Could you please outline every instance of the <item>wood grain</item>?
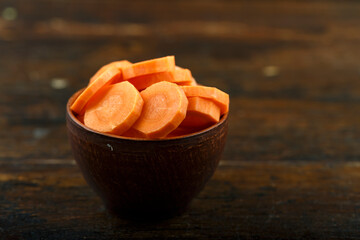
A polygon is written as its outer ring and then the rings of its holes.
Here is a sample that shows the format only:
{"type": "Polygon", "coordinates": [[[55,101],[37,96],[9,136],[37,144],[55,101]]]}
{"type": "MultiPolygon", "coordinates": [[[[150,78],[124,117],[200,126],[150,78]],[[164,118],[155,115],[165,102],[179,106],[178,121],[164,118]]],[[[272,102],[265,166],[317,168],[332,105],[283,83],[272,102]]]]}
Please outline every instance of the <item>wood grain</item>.
{"type": "Polygon", "coordinates": [[[194,239],[302,239],[351,239],[359,237],[359,208],[360,194],[358,187],[360,169],[358,162],[336,163],[321,163],[299,162],[295,164],[286,162],[271,163],[267,162],[223,162],[205,189],[192,203],[188,211],[182,216],[161,222],[145,223],[136,223],[124,221],[110,215],[105,211],[99,198],[91,191],[82,178],[73,161],[53,162],[45,160],[41,162],[29,164],[24,168],[6,163],[6,171],[1,170],[0,175],[1,199],[0,220],[2,236],[14,239],[37,239],[41,238],[64,239],[88,238],[93,239],[127,238],[136,239],[164,238],[177,239],[189,238],[194,239]]]}
{"type": "Polygon", "coordinates": [[[358,189],[360,149],[360,80],[359,15],[360,3],[356,1],[284,1],[280,0],[228,1],[174,1],[56,0],[1,0],[0,8],[0,239],[78,239],[82,238],[99,239],[127,238],[188,239],[359,239],[359,193],[358,189]],[[65,124],[65,104],[71,95],[86,84],[89,78],[100,66],[113,60],[126,59],[137,61],[171,54],[176,55],[177,64],[191,69],[198,83],[217,87],[229,93],[231,98],[228,139],[219,169],[199,197],[194,200],[189,211],[183,216],[160,223],[142,224],[126,222],[108,215],[99,200],[84,182],[74,161],[67,138],[65,124]],[[18,12],[15,20],[6,20],[4,12],[10,6],[18,12]]]}

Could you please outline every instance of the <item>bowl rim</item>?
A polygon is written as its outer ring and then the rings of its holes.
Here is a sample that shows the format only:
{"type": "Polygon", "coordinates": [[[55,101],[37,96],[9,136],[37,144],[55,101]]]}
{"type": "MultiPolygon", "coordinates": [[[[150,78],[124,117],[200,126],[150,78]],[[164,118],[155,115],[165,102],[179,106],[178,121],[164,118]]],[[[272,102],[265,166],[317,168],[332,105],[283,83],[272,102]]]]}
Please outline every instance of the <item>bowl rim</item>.
{"type": "Polygon", "coordinates": [[[185,136],[180,136],[170,137],[159,139],[153,139],[137,138],[121,136],[107,133],[102,133],[94,130],[86,126],[78,120],[78,119],[70,109],[70,106],[76,98],[85,88],[82,88],[71,95],[71,96],[68,100],[66,106],[66,114],[71,121],[78,127],[93,134],[94,134],[114,139],[134,141],[141,142],[159,142],[170,141],[174,140],[187,139],[205,134],[225,123],[228,118],[229,112],[225,114],[220,118],[219,122],[200,131],[195,132],[190,134],[186,134],[185,136]]]}

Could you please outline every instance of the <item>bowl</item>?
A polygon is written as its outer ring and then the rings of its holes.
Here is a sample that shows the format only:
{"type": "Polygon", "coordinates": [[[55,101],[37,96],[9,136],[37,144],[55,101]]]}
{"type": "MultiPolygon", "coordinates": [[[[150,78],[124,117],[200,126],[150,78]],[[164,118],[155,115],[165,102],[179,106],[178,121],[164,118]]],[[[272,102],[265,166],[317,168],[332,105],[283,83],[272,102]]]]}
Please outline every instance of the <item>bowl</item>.
{"type": "Polygon", "coordinates": [[[123,218],[138,219],[145,219],[166,218],[183,213],[193,199],[204,187],[216,170],[225,145],[228,126],[228,114],[224,115],[217,124],[199,132],[181,137],[156,140],[151,140],[122,137],[97,132],[83,125],[74,115],[70,109],[71,104],[81,92],[81,89],[69,99],[66,108],[66,122],[68,134],[74,157],[87,183],[101,198],[109,211],[123,218]]]}

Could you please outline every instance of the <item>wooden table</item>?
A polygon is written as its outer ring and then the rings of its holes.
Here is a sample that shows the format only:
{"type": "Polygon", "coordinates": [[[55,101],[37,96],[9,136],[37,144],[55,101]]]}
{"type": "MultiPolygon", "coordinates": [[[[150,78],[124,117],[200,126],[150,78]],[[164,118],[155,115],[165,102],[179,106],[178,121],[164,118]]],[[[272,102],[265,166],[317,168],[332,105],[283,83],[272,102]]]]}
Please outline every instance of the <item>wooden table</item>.
{"type": "Polygon", "coordinates": [[[0,128],[0,239],[149,239],[360,239],[360,3],[356,1],[205,1],[201,0],[177,1],[55,0],[1,0],[0,5],[0,128]],[[136,223],[119,219],[107,213],[100,200],[84,181],[74,161],[67,138],[65,123],[65,105],[70,94],[85,86],[90,76],[102,65],[116,59],[143,60],[172,54],[176,56],[177,64],[191,69],[196,79],[202,84],[215,86],[229,93],[231,97],[229,132],[226,148],[218,170],[184,215],[158,223],[136,223]]]}

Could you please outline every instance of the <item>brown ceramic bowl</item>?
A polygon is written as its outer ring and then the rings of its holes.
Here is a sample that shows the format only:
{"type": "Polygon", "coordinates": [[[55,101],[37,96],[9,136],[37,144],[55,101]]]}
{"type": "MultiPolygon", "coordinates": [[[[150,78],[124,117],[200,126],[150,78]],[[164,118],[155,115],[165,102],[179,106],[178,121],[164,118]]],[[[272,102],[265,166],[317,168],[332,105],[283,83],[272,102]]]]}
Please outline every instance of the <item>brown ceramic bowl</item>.
{"type": "Polygon", "coordinates": [[[67,128],[70,142],[75,159],[86,181],[102,199],[108,210],[122,217],[139,219],[168,217],[182,213],[194,197],[199,193],[216,170],[224,148],[227,132],[227,115],[223,116],[219,123],[202,131],[183,137],[177,137],[160,140],[147,140],[121,137],[109,134],[98,133],[86,127],[74,116],[69,107],[81,91],[72,96],[67,103],[66,112],[67,128]]]}

